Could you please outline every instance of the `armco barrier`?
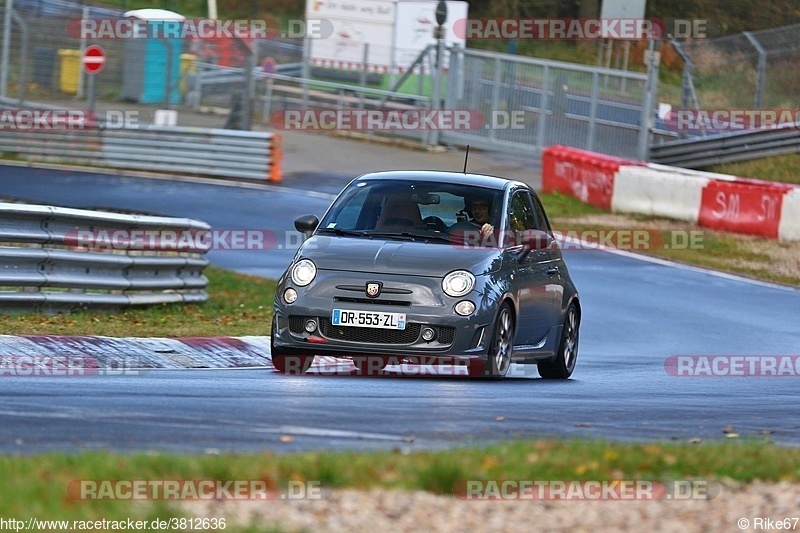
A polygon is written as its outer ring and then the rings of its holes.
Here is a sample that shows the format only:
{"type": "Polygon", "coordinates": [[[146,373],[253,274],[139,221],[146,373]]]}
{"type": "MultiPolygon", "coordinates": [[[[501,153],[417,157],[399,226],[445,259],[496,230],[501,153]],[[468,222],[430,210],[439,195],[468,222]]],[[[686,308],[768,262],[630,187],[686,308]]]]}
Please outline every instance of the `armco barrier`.
{"type": "Polygon", "coordinates": [[[275,181],[281,181],[281,134],[217,129],[149,126],[141,128],[89,129],[82,130],[12,129],[0,129],[0,153],[14,154],[27,160],[86,163],[117,168],[146,170],[275,181]]]}
{"type": "Polygon", "coordinates": [[[714,229],[788,240],[800,240],[800,187],[779,183],[755,180],[652,164],[644,164],[570,148],[555,146],[543,150],[543,188],[545,192],[558,191],[578,198],[585,202],[617,212],[626,212],[665,217],[688,221],[714,229]]]}
{"type": "Polygon", "coordinates": [[[203,232],[211,229],[207,224],[193,219],[118,214],[47,206],[0,203],[0,295],[0,312],[25,311],[59,312],[98,307],[119,308],[136,305],[178,302],[204,303],[208,297],[205,288],[208,282],[202,271],[209,262],[204,258],[207,246],[196,246],[197,240],[175,241],[157,240],[145,250],[118,239],[99,246],[81,246],[80,231],[90,235],[119,231],[124,235],[133,235],[132,231],[171,232],[203,232]]]}

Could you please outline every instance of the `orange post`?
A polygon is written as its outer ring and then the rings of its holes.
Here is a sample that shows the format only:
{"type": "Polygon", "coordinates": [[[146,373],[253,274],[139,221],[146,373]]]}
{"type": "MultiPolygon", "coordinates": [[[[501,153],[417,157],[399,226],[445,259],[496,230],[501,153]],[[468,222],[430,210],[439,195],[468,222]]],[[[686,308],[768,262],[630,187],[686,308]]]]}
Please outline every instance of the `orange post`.
{"type": "Polygon", "coordinates": [[[282,146],[283,140],[280,134],[273,133],[271,143],[271,161],[269,175],[269,181],[275,183],[281,182],[282,178],[282,171],[283,153],[282,146]]]}

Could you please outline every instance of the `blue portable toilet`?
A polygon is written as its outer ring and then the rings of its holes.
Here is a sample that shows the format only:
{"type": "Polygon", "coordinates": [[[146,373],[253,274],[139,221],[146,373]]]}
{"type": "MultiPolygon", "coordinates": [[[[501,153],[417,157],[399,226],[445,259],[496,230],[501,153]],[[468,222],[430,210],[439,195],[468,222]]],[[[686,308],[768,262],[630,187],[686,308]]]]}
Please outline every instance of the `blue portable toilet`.
{"type": "Polygon", "coordinates": [[[180,102],[180,58],[184,41],[178,36],[165,37],[164,27],[168,25],[172,31],[170,35],[180,35],[180,31],[175,31],[175,25],[180,25],[186,18],[178,13],[161,9],[140,9],[126,12],[126,17],[147,22],[147,38],[129,38],[125,40],[123,71],[122,99],[144,103],[165,103],[176,104],[180,102]],[[167,101],[167,87],[169,87],[169,100],[167,101]]]}

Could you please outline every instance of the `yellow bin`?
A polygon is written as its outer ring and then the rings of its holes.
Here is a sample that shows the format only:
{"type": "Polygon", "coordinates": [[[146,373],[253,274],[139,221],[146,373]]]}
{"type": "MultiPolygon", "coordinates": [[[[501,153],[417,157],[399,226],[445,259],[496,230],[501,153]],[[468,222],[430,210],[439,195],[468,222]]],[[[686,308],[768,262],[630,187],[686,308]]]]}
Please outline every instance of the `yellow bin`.
{"type": "Polygon", "coordinates": [[[81,70],[81,50],[59,49],[58,53],[60,60],[60,72],[59,83],[60,91],[67,94],[77,94],[78,90],[79,78],[81,70]]]}
{"type": "Polygon", "coordinates": [[[187,76],[196,73],[196,68],[195,63],[197,55],[185,53],[180,55],[181,84],[181,93],[185,94],[189,88],[187,85],[187,76]]]}

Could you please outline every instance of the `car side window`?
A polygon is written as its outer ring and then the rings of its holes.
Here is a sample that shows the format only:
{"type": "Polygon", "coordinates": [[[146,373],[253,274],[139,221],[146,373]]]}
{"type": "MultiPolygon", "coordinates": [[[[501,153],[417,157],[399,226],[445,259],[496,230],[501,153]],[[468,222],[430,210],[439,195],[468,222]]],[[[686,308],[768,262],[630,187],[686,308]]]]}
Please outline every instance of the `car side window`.
{"type": "Polygon", "coordinates": [[[537,229],[546,232],[552,236],[552,229],[550,225],[542,205],[538,198],[533,197],[533,203],[537,220],[537,229]]]}
{"type": "Polygon", "coordinates": [[[508,228],[512,231],[523,231],[531,229],[537,229],[536,218],[530,194],[524,191],[517,191],[512,198],[509,211],[508,228]]]}

